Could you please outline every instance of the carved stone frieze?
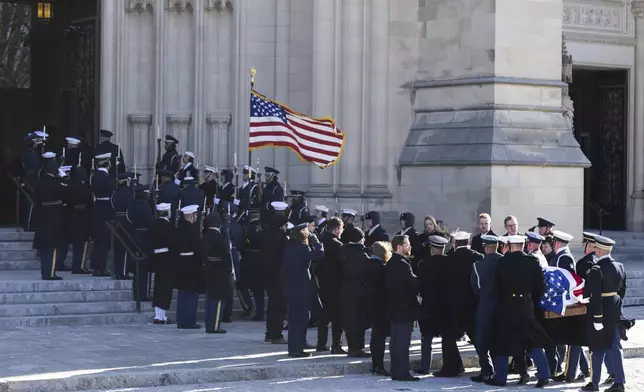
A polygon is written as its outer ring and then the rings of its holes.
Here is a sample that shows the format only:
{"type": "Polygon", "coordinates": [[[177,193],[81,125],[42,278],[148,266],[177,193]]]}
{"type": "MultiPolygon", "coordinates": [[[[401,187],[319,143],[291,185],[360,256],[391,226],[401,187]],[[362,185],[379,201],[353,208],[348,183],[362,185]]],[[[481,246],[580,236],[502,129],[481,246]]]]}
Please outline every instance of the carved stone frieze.
{"type": "Polygon", "coordinates": [[[192,115],[188,114],[169,114],[167,117],[167,123],[170,124],[190,124],[192,119],[192,115]]]}
{"type": "Polygon", "coordinates": [[[634,17],[634,18],[639,19],[644,18],[644,1],[634,1],[632,4],[632,8],[631,10],[634,17]]]}
{"type": "Polygon", "coordinates": [[[138,14],[147,13],[153,13],[154,6],[155,0],[127,0],[125,4],[126,12],[131,13],[140,13],[138,14]]]}
{"type": "Polygon", "coordinates": [[[127,118],[128,118],[128,121],[132,124],[145,124],[149,125],[152,124],[152,115],[150,114],[140,113],[142,114],[129,114],[127,118]]]}
{"type": "Polygon", "coordinates": [[[627,25],[623,6],[621,7],[609,7],[590,4],[565,4],[563,12],[563,22],[564,26],[568,26],[588,28],[618,32],[626,32],[627,25]]]}
{"type": "Polygon", "coordinates": [[[169,11],[180,12],[189,11],[187,12],[192,12],[194,7],[193,2],[192,0],[166,0],[166,9],[169,11]]]}
{"type": "Polygon", "coordinates": [[[221,11],[219,12],[226,10],[232,12],[234,9],[234,1],[232,0],[206,0],[206,4],[205,7],[206,11],[221,11]]]}

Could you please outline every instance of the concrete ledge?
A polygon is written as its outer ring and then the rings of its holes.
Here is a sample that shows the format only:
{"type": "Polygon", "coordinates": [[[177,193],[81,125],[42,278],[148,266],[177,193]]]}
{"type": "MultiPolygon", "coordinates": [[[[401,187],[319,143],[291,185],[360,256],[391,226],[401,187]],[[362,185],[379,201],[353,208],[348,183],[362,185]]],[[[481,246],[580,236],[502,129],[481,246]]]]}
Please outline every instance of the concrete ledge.
{"type": "Polygon", "coordinates": [[[504,84],[515,85],[546,87],[558,87],[563,88],[568,86],[567,83],[557,80],[535,79],[521,78],[505,77],[484,76],[480,77],[438,80],[418,80],[402,86],[406,88],[421,89],[475,85],[504,84]]]}

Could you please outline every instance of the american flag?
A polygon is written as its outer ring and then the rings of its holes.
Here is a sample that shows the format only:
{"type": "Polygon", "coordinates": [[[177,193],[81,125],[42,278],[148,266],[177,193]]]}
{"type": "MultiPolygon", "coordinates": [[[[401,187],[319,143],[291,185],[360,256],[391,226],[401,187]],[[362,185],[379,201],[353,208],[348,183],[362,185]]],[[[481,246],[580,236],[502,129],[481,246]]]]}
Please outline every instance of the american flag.
{"type": "Polygon", "coordinates": [[[324,168],[337,162],[340,157],[345,137],[344,133],[337,129],[332,119],[316,118],[300,114],[281,104],[270,100],[256,92],[252,90],[250,104],[250,117],[249,150],[269,146],[286,147],[296,152],[303,160],[313,163],[319,167],[324,168]]]}
{"type": "Polygon", "coordinates": [[[584,280],[580,276],[565,269],[556,267],[546,267],[544,270],[546,290],[538,305],[542,309],[546,311],[551,311],[563,315],[565,314],[566,306],[574,304],[582,301],[583,297],[584,280]]]}

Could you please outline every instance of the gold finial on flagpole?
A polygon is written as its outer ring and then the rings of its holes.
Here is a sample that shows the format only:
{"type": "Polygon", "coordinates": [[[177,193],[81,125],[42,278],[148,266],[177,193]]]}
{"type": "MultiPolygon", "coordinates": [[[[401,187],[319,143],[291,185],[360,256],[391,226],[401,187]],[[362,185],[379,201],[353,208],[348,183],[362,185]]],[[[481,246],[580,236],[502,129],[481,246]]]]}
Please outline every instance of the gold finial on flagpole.
{"type": "Polygon", "coordinates": [[[252,67],[250,70],[251,85],[251,89],[254,89],[255,84],[255,80],[256,74],[257,72],[255,67],[252,67]]]}

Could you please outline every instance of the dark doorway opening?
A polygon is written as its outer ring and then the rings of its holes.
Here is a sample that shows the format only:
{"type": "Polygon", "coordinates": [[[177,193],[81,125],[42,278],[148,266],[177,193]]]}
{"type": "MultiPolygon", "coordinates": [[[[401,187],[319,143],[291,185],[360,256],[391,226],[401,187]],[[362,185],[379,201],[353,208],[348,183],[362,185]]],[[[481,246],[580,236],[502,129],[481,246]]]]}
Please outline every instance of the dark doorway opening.
{"type": "Polygon", "coordinates": [[[0,95],[0,165],[0,198],[0,225],[11,225],[16,223],[16,189],[11,178],[22,170],[20,157],[24,149],[23,138],[29,131],[46,129],[50,136],[47,142],[47,150],[61,153],[64,138],[68,136],[79,137],[92,145],[95,136],[98,119],[98,66],[100,58],[98,0],[0,0],[0,95]]]}
{"type": "Polygon", "coordinates": [[[584,227],[598,229],[621,230],[626,230],[627,182],[627,161],[626,144],[628,89],[628,74],[626,70],[598,70],[574,69],[573,74],[573,82],[570,87],[570,95],[574,103],[575,110],[574,121],[574,133],[583,151],[593,165],[585,170],[584,195],[584,227]]]}

